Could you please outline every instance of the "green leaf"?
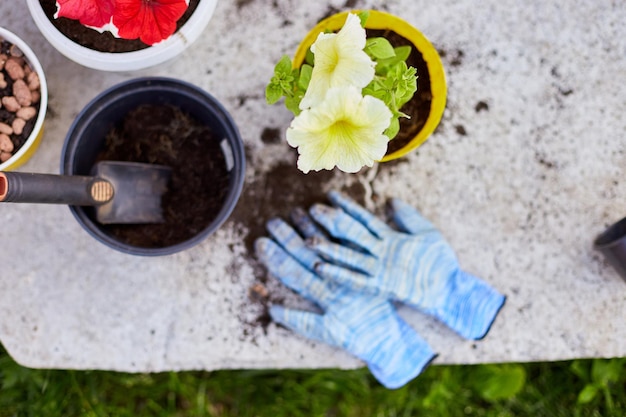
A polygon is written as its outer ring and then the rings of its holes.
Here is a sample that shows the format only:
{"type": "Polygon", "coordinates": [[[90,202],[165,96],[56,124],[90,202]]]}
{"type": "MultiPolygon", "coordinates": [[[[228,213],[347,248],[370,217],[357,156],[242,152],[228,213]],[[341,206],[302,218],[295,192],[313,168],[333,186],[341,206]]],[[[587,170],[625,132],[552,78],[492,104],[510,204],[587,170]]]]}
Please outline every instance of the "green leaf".
{"type": "Polygon", "coordinates": [[[399,62],[391,68],[386,76],[375,76],[374,80],[367,86],[363,90],[363,94],[373,96],[382,100],[392,112],[395,116],[399,116],[401,107],[412,98],[417,90],[417,81],[415,68],[407,66],[405,62],[399,62]]]}
{"type": "Polygon", "coordinates": [[[570,366],[571,371],[577,376],[584,381],[587,382],[590,380],[589,371],[589,367],[588,365],[589,361],[583,360],[574,360],[570,366]]]}
{"type": "Polygon", "coordinates": [[[410,55],[411,51],[411,46],[407,45],[403,46],[401,46],[394,48],[395,58],[401,61],[406,61],[410,55]]]}
{"type": "Polygon", "coordinates": [[[407,67],[406,63],[400,62],[392,68],[388,77],[395,80],[395,103],[398,109],[399,109],[412,98],[417,89],[417,84],[416,69],[412,67],[407,67]]]}
{"type": "Polygon", "coordinates": [[[390,126],[386,129],[384,133],[390,140],[394,138],[399,133],[400,129],[400,125],[398,117],[393,117],[391,121],[390,126]]]}
{"type": "Polygon", "coordinates": [[[267,104],[273,104],[277,102],[283,95],[283,91],[279,84],[271,83],[267,85],[265,93],[266,97],[266,100],[267,104]]]}
{"type": "Polygon", "coordinates": [[[525,370],[521,365],[494,365],[481,367],[479,371],[476,375],[475,385],[480,396],[487,401],[492,402],[513,397],[524,387],[526,376],[525,370]]]}
{"type": "Polygon", "coordinates": [[[313,68],[312,66],[307,64],[303,64],[300,70],[300,71],[297,84],[298,88],[304,91],[308,88],[309,82],[310,82],[313,68]]]}
{"type": "Polygon", "coordinates": [[[361,26],[365,28],[365,25],[369,17],[369,11],[367,10],[357,13],[360,20],[361,26]]]}
{"type": "Polygon", "coordinates": [[[305,63],[312,66],[314,65],[314,55],[310,48],[309,48],[305,56],[305,63]]]}
{"type": "Polygon", "coordinates": [[[592,401],[596,396],[599,390],[598,386],[594,384],[587,384],[580,392],[576,401],[580,404],[586,404],[592,401]]]}
{"type": "Polygon", "coordinates": [[[390,68],[399,63],[407,60],[410,54],[411,50],[411,46],[402,46],[394,48],[395,55],[389,58],[385,59],[377,59],[376,74],[383,76],[386,76],[390,68]]]}
{"type": "Polygon", "coordinates": [[[376,78],[362,90],[362,95],[368,95],[372,96],[381,100],[389,107],[392,99],[389,88],[385,84],[386,79],[380,78],[376,78]]]}
{"type": "Polygon", "coordinates": [[[591,373],[593,382],[598,383],[602,386],[606,387],[617,382],[623,369],[623,359],[613,359],[609,360],[601,359],[594,359],[592,363],[591,373]]]}
{"type": "Polygon", "coordinates": [[[291,60],[288,55],[283,55],[283,56],[276,65],[274,71],[275,75],[279,78],[283,78],[285,76],[290,75],[292,70],[292,65],[291,60]]]}
{"type": "Polygon", "coordinates": [[[387,39],[380,37],[373,38],[367,38],[366,43],[364,50],[367,54],[375,60],[384,59],[388,59],[394,57],[395,55],[394,49],[387,39]]]}
{"type": "Polygon", "coordinates": [[[290,58],[286,55],[284,55],[275,66],[274,70],[274,74],[266,88],[265,92],[266,98],[266,102],[269,104],[275,104],[283,95],[288,96],[293,95],[294,85],[296,79],[295,74],[297,77],[297,70],[293,70],[290,58]]]}
{"type": "Polygon", "coordinates": [[[432,408],[438,404],[442,404],[447,403],[454,399],[454,393],[450,391],[446,383],[448,381],[441,382],[437,381],[432,384],[430,389],[423,399],[423,404],[428,408],[432,408]]]}
{"type": "Polygon", "coordinates": [[[286,96],[285,103],[285,107],[292,112],[295,116],[299,115],[301,111],[299,107],[299,105],[302,99],[303,95],[304,94],[297,94],[299,95],[295,95],[287,97],[286,96]]]}

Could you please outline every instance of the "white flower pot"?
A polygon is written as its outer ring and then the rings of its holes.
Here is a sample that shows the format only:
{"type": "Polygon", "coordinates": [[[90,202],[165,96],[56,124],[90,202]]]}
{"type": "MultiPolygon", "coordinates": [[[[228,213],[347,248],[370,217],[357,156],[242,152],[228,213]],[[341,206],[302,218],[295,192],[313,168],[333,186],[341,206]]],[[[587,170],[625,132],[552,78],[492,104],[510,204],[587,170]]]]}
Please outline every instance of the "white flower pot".
{"type": "Polygon", "coordinates": [[[23,53],[30,68],[38,74],[40,85],[40,105],[35,124],[31,133],[21,148],[8,159],[4,163],[0,163],[0,171],[8,171],[16,169],[27,161],[34,153],[40,144],[43,134],[43,126],[47,108],[48,96],[48,92],[47,85],[43,69],[35,54],[23,40],[13,33],[5,29],[0,27],[0,37],[17,46],[23,53]]]}
{"type": "Polygon", "coordinates": [[[69,39],[57,29],[47,17],[38,0],[26,0],[31,14],[38,28],[46,38],[57,50],[68,58],[84,66],[94,69],[106,71],[131,71],[143,69],[157,65],[166,61],[181,53],[198,38],[210,20],[216,6],[217,0],[203,0],[199,2],[197,8],[189,19],[180,29],[167,39],[145,49],[129,52],[114,53],[97,51],[83,46],[69,39]]]}

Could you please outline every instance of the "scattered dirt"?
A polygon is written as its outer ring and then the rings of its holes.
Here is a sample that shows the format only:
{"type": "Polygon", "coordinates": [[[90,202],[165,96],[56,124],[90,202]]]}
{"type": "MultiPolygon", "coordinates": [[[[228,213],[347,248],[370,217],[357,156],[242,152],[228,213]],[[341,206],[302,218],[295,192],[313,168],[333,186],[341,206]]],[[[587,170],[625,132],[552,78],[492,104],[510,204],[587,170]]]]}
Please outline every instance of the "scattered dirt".
{"type": "Polygon", "coordinates": [[[487,102],[483,101],[479,101],[475,106],[475,110],[478,114],[479,113],[483,111],[487,111],[489,110],[489,106],[487,102]]]}
{"type": "Polygon", "coordinates": [[[321,185],[330,182],[337,174],[333,171],[310,172],[305,174],[298,170],[296,164],[283,162],[279,164],[262,176],[246,183],[238,204],[231,217],[233,221],[250,230],[244,242],[249,253],[254,254],[254,241],[259,237],[267,235],[265,225],[270,218],[278,216],[288,219],[289,213],[295,208],[299,206],[306,208],[315,203],[326,201],[325,191],[321,185]]]}
{"type": "Polygon", "coordinates": [[[168,191],[164,194],[162,204],[165,220],[164,224],[132,225],[105,225],[105,230],[121,241],[139,247],[151,248],[171,246],[193,237],[210,224],[215,218],[225,200],[229,187],[229,173],[226,169],[226,163],[220,147],[220,138],[214,137],[209,127],[174,107],[166,105],[142,105],[128,114],[119,126],[115,127],[106,137],[106,148],[99,156],[99,160],[129,161],[160,164],[173,168],[168,191]]]}
{"type": "MultiPolygon", "coordinates": [[[[242,319],[245,338],[256,334],[256,329],[262,329],[264,333],[272,321],[268,311],[270,305],[284,305],[285,295],[292,292],[276,279],[270,279],[264,265],[255,257],[254,244],[255,240],[263,236],[268,236],[265,225],[268,220],[274,217],[280,217],[288,221],[291,210],[297,207],[307,208],[316,203],[326,201],[326,195],[322,185],[331,181],[337,175],[342,175],[335,170],[331,171],[310,172],[306,175],[298,170],[295,162],[281,162],[267,172],[244,184],[244,189],[230,220],[248,231],[244,239],[246,250],[245,261],[253,268],[255,282],[248,290],[248,303],[241,307],[255,316],[253,319],[242,319]]],[[[278,134],[276,129],[266,128],[261,135],[268,140],[278,134]]],[[[243,316],[249,317],[248,313],[243,316]]]]}
{"type": "MultiPolygon", "coordinates": [[[[350,196],[359,203],[363,205],[366,192],[362,184],[351,174],[346,174],[338,170],[303,173],[297,169],[295,161],[296,151],[294,149],[294,162],[281,162],[267,172],[246,183],[238,204],[230,220],[240,227],[249,230],[243,241],[248,252],[244,255],[245,262],[253,268],[255,280],[248,290],[248,303],[241,307],[249,313],[254,311],[255,319],[242,319],[245,335],[256,335],[256,329],[266,330],[271,321],[268,311],[270,305],[283,305],[294,294],[276,279],[270,279],[265,268],[254,254],[254,241],[260,237],[268,235],[264,224],[273,217],[280,217],[288,221],[291,211],[297,207],[308,208],[313,204],[327,201],[325,184],[334,183],[343,184],[337,189],[350,196]]],[[[267,133],[263,135],[274,136],[267,133]]]]}
{"type": "Polygon", "coordinates": [[[443,59],[448,59],[450,66],[455,67],[461,66],[463,62],[464,56],[464,51],[460,49],[457,49],[450,52],[443,50],[438,50],[439,55],[443,59]]]}
{"type": "Polygon", "coordinates": [[[343,7],[345,8],[352,9],[357,8],[360,2],[360,0],[346,0],[343,7]]]}
{"type": "Polygon", "coordinates": [[[240,9],[247,6],[251,4],[255,0],[236,0],[236,5],[238,9],[240,9]]]}
{"type": "MultiPolygon", "coordinates": [[[[322,17],[318,21],[318,22],[323,20],[331,16],[341,12],[345,10],[357,10],[362,8],[361,6],[362,0],[346,0],[342,6],[338,7],[331,5],[328,6],[326,11],[322,17]]],[[[384,3],[380,9],[385,9],[384,3]]]]}
{"type": "MultiPolygon", "coordinates": [[[[84,26],[75,20],[64,18],[55,19],[54,15],[56,12],[56,0],[40,0],[41,6],[48,18],[57,29],[69,39],[87,48],[103,52],[129,52],[144,49],[150,46],[138,40],[132,40],[116,38],[111,33],[107,32],[102,33],[84,26]]],[[[195,10],[200,0],[190,0],[189,7],[177,23],[177,31],[188,20],[195,10]]]]}
{"type": "Polygon", "coordinates": [[[276,144],[281,142],[282,140],[281,133],[279,129],[266,127],[262,132],[261,137],[262,142],[268,144],[276,144]]]}

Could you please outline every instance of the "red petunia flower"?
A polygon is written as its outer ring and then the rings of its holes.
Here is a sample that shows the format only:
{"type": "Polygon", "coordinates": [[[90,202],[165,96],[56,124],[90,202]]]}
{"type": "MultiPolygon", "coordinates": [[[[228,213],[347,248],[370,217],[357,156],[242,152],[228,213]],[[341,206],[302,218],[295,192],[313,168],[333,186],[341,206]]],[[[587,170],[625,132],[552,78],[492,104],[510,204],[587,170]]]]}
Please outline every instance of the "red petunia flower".
{"type": "Polygon", "coordinates": [[[79,20],[84,26],[101,27],[110,22],[113,15],[113,11],[115,7],[116,0],[57,0],[58,12],[57,17],[65,17],[70,19],[79,20]]]}
{"type": "Polygon", "coordinates": [[[154,44],[171,36],[176,29],[176,23],[184,13],[188,6],[185,0],[115,0],[115,8],[113,14],[113,24],[117,27],[119,36],[126,39],[134,39],[138,38],[143,42],[149,45],[154,44]]]}

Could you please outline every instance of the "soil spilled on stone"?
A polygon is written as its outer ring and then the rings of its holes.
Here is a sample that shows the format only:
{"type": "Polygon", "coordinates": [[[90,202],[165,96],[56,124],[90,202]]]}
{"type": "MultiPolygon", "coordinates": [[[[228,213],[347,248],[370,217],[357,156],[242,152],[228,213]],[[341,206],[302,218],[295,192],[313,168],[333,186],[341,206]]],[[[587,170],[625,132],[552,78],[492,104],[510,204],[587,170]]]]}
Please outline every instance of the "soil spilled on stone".
{"type": "Polygon", "coordinates": [[[235,222],[240,224],[249,230],[245,241],[246,247],[250,253],[254,253],[254,240],[259,237],[267,235],[265,224],[270,218],[278,216],[289,220],[289,213],[296,207],[309,208],[312,204],[326,201],[326,196],[322,185],[329,182],[336,175],[335,171],[310,172],[305,174],[298,170],[296,164],[283,162],[274,167],[271,171],[244,185],[244,190],[231,218],[235,222]]]}

